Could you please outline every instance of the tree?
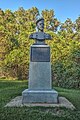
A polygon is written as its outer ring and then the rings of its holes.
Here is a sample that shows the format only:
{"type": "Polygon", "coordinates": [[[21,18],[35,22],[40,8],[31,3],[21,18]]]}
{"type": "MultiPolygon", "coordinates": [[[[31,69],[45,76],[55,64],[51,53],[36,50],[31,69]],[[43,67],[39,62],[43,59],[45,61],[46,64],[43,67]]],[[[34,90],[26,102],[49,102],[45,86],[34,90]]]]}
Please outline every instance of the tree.
{"type": "MultiPolygon", "coordinates": [[[[1,71],[1,76],[5,75],[6,78],[11,78],[11,79],[15,77],[17,79],[26,79],[28,78],[29,66],[29,57],[30,45],[35,41],[29,40],[29,35],[37,30],[35,29],[36,25],[36,19],[39,14],[39,10],[35,7],[31,7],[33,8],[26,10],[22,7],[17,10],[18,11],[13,12],[10,10],[9,9],[4,11],[0,9],[0,56],[1,60],[0,63],[1,71]]],[[[60,23],[56,17],[55,19],[54,11],[52,10],[43,10],[42,13],[43,18],[44,16],[45,24],[45,29],[44,31],[50,34],[51,34],[52,40],[48,41],[45,42],[50,45],[51,49],[51,59],[53,75],[54,79],[54,83],[58,86],[67,87],[75,87],[79,88],[80,86],[80,17],[79,17],[74,21],[76,22],[72,22],[72,20],[68,18],[64,23],[60,23]]]]}
{"type": "Polygon", "coordinates": [[[53,31],[57,31],[57,29],[60,23],[57,19],[58,18],[54,18],[54,11],[52,10],[48,11],[50,10],[43,10],[42,13],[42,15],[45,21],[45,31],[47,29],[53,31]]]}

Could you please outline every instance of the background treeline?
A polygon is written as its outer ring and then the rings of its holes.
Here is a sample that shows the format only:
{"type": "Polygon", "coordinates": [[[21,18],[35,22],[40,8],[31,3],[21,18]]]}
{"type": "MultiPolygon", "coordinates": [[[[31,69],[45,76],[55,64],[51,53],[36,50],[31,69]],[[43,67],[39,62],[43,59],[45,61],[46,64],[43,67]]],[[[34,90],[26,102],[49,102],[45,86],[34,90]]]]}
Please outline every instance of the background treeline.
{"type": "MultiPolygon", "coordinates": [[[[36,27],[35,20],[38,15],[39,15],[39,10],[35,7],[30,8],[32,9],[24,10],[22,7],[17,10],[18,11],[13,12],[10,10],[6,10],[4,11],[0,9],[0,74],[1,78],[10,79],[28,79],[29,67],[29,61],[30,45],[33,44],[34,41],[33,40],[29,40],[29,36],[31,33],[36,31],[36,27]]],[[[70,88],[80,88],[80,15],[73,23],[72,20],[68,18],[64,23],[61,23],[56,17],[55,19],[54,11],[52,10],[43,10],[42,13],[43,18],[44,16],[45,22],[45,32],[49,33],[52,37],[52,39],[51,41],[47,41],[47,44],[49,44],[51,48],[51,56],[52,72],[53,84],[57,85],[55,86],[60,86],[70,88]]]]}

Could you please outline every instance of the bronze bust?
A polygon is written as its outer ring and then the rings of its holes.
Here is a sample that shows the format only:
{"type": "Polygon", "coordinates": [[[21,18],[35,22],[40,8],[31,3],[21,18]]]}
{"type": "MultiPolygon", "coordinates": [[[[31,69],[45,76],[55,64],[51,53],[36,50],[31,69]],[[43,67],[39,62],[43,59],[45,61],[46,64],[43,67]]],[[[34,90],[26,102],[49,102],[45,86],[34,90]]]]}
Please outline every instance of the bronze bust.
{"type": "Polygon", "coordinates": [[[51,38],[50,34],[45,33],[44,30],[44,20],[45,19],[41,18],[36,21],[36,25],[38,30],[38,32],[32,33],[29,37],[30,39],[34,39],[36,41],[35,44],[36,45],[40,45],[45,44],[45,40],[51,40],[51,38]]]}

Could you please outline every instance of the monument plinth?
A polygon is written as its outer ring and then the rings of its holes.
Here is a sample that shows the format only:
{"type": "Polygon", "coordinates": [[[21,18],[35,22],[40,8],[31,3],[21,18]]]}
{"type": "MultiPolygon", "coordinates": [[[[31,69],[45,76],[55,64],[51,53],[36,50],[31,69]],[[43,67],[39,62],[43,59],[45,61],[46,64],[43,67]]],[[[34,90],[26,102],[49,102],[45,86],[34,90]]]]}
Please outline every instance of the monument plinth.
{"type": "Polygon", "coordinates": [[[51,39],[51,36],[50,35],[43,32],[44,24],[44,20],[43,18],[37,21],[37,23],[38,29],[41,31],[31,34],[30,37],[31,39],[35,39],[36,43],[31,46],[30,51],[30,61],[29,74],[29,78],[28,89],[24,90],[22,93],[22,101],[23,105],[25,103],[58,103],[58,92],[52,89],[51,71],[50,54],[50,46],[45,44],[45,39],[51,39]]]}

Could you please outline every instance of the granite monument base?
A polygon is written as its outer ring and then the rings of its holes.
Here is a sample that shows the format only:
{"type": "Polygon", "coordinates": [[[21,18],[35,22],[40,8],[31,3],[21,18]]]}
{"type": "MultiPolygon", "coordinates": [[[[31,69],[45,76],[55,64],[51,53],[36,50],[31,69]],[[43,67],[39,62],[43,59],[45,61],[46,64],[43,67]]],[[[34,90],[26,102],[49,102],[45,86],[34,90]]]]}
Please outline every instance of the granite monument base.
{"type": "Polygon", "coordinates": [[[50,89],[51,89],[52,85],[51,76],[51,66],[50,62],[30,62],[29,76],[29,80],[28,89],[31,90],[42,90],[45,89],[43,90],[50,89]]]}
{"type": "Polygon", "coordinates": [[[23,91],[22,94],[22,102],[23,104],[28,103],[55,103],[53,104],[58,103],[58,92],[54,90],[31,90],[27,89],[23,91]]]}
{"type": "Polygon", "coordinates": [[[28,103],[58,103],[58,95],[57,91],[53,90],[52,87],[51,72],[50,54],[50,47],[47,45],[32,45],[30,51],[30,59],[29,74],[29,78],[28,89],[24,90],[22,93],[22,102],[23,104],[28,103]]]}

